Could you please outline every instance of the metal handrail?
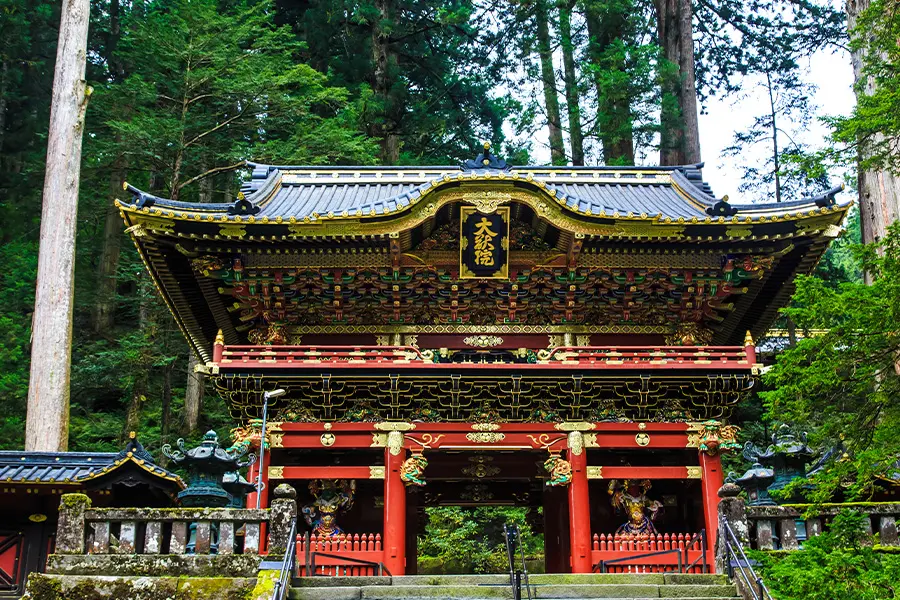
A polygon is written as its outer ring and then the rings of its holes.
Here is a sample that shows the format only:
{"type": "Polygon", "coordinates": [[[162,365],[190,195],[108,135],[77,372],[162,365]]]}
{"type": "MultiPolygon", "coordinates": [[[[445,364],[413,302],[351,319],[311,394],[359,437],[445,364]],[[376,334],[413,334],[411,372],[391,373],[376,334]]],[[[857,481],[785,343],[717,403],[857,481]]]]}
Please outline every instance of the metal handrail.
{"type": "MultiPolygon", "coordinates": [[[[313,552],[308,554],[309,557],[307,571],[307,576],[316,576],[316,557],[322,557],[338,559],[377,569],[378,576],[386,575],[390,577],[392,575],[388,568],[381,562],[369,561],[362,559],[335,554],[320,552],[313,552]]],[[[338,569],[341,566],[337,565],[338,569]]]]}
{"type": "Polygon", "coordinates": [[[684,554],[686,563],[688,558],[688,550],[698,537],[701,545],[701,553],[699,557],[685,566],[685,572],[690,573],[691,569],[697,565],[698,561],[700,561],[702,565],[701,569],[704,574],[709,572],[709,567],[707,559],[706,529],[702,529],[699,533],[692,536],[689,542],[685,546],[684,554]]]}
{"type": "Polygon", "coordinates": [[[522,581],[524,578],[526,591],[528,600],[532,600],[532,596],[528,577],[528,573],[525,558],[524,548],[521,543],[521,539],[520,532],[517,525],[504,524],[504,535],[509,567],[510,583],[514,600],[521,600],[522,597],[521,593],[522,581]],[[516,545],[520,551],[522,570],[516,569],[516,545]]]}
{"type": "Polygon", "coordinates": [[[606,566],[616,563],[669,554],[676,554],[678,561],[678,573],[683,573],[683,556],[682,549],[675,549],[665,550],[613,559],[600,561],[594,568],[595,570],[599,565],[601,573],[607,573],[606,566]]]}
{"type": "Polygon", "coordinates": [[[283,600],[287,591],[289,579],[294,569],[296,557],[296,541],[297,521],[295,517],[292,523],[286,546],[285,554],[283,558],[279,578],[274,587],[272,600],[283,600]]]}
{"type": "Polygon", "coordinates": [[[774,600],[771,594],[765,585],[761,577],[757,575],[745,553],[742,545],[726,519],[720,515],[720,525],[725,534],[725,557],[726,568],[729,578],[735,579],[735,565],[739,571],[748,591],[752,596],[753,600],[774,600]]]}

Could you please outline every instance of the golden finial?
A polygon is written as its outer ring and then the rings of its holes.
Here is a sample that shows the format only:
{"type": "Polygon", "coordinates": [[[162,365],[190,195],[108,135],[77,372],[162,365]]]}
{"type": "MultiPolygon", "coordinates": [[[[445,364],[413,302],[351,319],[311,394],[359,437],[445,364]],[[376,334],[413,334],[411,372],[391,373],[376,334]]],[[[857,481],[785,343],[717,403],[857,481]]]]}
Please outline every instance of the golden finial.
{"type": "Polygon", "coordinates": [[[755,344],[750,331],[748,330],[747,329],[744,341],[744,346],[754,346],[755,344]]]}
{"type": "Polygon", "coordinates": [[[724,195],[722,198],[722,202],[728,203],[729,201],[729,197],[728,195],[724,195]]]}
{"type": "Polygon", "coordinates": [[[224,336],[223,332],[220,328],[215,338],[214,345],[224,345],[224,336]]]}
{"type": "Polygon", "coordinates": [[[134,431],[130,431],[129,434],[129,438],[131,439],[135,439],[136,437],[136,432],[134,431]]]}
{"type": "Polygon", "coordinates": [[[489,150],[491,147],[491,142],[489,141],[484,141],[483,144],[483,146],[485,150],[489,150]]]}
{"type": "Polygon", "coordinates": [[[122,186],[123,191],[127,191],[129,185],[127,181],[123,181],[122,186]]]}

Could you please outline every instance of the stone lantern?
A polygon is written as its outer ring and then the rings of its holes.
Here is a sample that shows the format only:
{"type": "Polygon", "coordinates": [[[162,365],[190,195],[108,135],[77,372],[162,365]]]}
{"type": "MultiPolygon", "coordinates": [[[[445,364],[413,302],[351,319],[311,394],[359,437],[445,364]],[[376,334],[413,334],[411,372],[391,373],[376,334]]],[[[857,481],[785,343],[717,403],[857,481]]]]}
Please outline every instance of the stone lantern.
{"type": "Polygon", "coordinates": [[[758,461],[739,478],[732,480],[742,489],[747,493],[749,506],[772,506],[776,504],[769,495],[768,489],[775,479],[774,470],[763,467],[758,461]]]}
{"type": "Polygon", "coordinates": [[[224,473],[222,487],[228,492],[232,499],[230,506],[232,508],[245,508],[245,497],[250,493],[256,491],[256,485],[248,481],[237,471],[224,473]]]}
{"type": "Polygon", "coordinates": [[[226,473],[234,472],[253,463],[256,458],[252,453],[248,455],[246,449],[233,453],[221,447],[215,431],[208,431],[200,445],[189,450],[185,448],[183,439],[177,440],[178,450],[173,450],[168,444],[162,447],[162,452],[176,464],[187,469],[189,476],[189,485],[177,495],[183,507],[226,507],[233,503],[233,495],[222,486],[226,473]]]}
{"type": "Polygon", "coordinates": [[[781,425],[772,436],[772,443],[764,451],[749,442],[745,445],[743,454],[746,459],[754,463],[753,471],[757,464],[773,474],[774,479],[767,489],[767,495],[784,488],[796,477],[805,477],[806,471],[806,465],[813,456],[812,450],[806,445],[806,433],[795,435],[787,425],[781,425]]]}

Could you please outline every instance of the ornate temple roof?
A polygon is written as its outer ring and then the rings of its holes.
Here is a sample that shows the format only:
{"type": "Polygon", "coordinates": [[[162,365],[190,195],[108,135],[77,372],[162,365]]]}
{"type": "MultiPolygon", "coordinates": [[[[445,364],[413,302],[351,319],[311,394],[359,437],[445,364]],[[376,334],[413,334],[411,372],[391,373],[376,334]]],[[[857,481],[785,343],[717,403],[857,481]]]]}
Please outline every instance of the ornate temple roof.
{"type": "Polygon", "coordinates": [[[227,345],[311,343],[317,335],[365,335],[348,343],[373,344],[381,333],[542,335],[563,333],[652,335],[641,343],[659,343],[681,323],[698,323],[710,333],[713,345],[739,344],[747,330],[759,338],[791,295],[794,276],[810,272],[839,228],[850,204],[836,203],[837,187],[819,196],[783,203],[733,204],[715,196],[702,177],[702,164],[677,167],[510,167],[487,151],[458,167],[330,167],[274,166],[251,163],[252,173],[235,203],[201,204],[158,198],[126,184],[130,195],[116,204],[160,292],[195,351],[207,363],[218,331],[227,345]],[[508,211],[509,223],[508,277],[478,279],[460,275],[462,218],[472,208],[485,215],[508,211]]]}
{"type": "Polygon", "coordinates": [[[174,218],[198,214],[205,218],[215,215],[226,216],[228,220],[261,223],[301,222],[305,223],[365,218],[379,218],[404,212],[437,192],[464,188],[469,185],[492,182],[511,189],[542,191],[571,213],[582,217],[636,219],[666,222],[682,220],[710,224],[720,217],[736,217],[743,222],[764,220],[776,216],[798,217],[818,213],[821,208],[835,208],[834,196],[841,188],[837,187],[822,195],[792,202],[761,204],[729,204],[726,198],[716,198],[702,178],[702,164],[672,167],[534,167],[469,169],[463,167],[337,167],[277,166],[249,163],[252,168],[251,179],[242,186],[242,198],[232,204],[203,204],[175,201],[157,197],[129,186],[134,200],[122,204],[158,214],[170,210],[174,218]]]}

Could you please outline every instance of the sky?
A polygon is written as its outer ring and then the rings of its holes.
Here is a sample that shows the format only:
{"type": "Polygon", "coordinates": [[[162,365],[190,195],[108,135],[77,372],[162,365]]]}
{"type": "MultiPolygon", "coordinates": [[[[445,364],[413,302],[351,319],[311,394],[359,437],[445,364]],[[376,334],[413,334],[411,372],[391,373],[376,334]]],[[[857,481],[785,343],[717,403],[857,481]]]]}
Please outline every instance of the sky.
{"type": "MultiPolygon", "coordinates": [[[[732,99],[709,98],[699,119],[699,124],[702,158],[705,162],[704,177],[718,197],[727,194],[732,202],[749,201],[753,198],[742,198],[738,190],[741,178],[741,171],[734,159],[721,156],[722,150],[731,144],[735,132],[747,128],[754,114],[765,112],[768,102],[762,89],[737,102],[732,99]]],[[[810,58],[806,79],[818,87],[813,99],[818,116],[830,115],[834,116],[849,114],[855,103],[852,87],[853,75],[849,54],[821,51],[810,58]]],[[[801,133],[802,139],[814,147],[823,146],[829,130],[816,120],[809,130],[801,133]]],[[[757,149],[748,154],[747,160],[764,160],[767,147],[757,149]]],[[[839,185],[841,181],[835,180],[833,185],[839,185]]]]}
{"type": "MultiPolygon", "coordinates": [[[[717,197],[728,195],[731,202],[742,203],[765,200],[738,192],[742,174],[737,159],[722,156],[722,151],[732,144],[735,132],[745,130],[755,115],[767,111],[768,101],[763,90],[749,82],[743,82],[742,88],[747,91],[743,97],[708,98],[699,117],[699,125],[702,160],[706,163],[702,173],[717,197]]],[[[824,50],[813,55],[803,67],[805,80],[817,87],[811,103],[816,117],[848,115],[856,102],[852,88],[853,76],[849,53],[824,50]]],[[[808,130],[797,132],[797,141],[806,143],[813,149],[824,146],[829,130],[815,118],[808,130]]],[[[531,148],[532,156],[537,165],[550,163],[549,132],[545,127],[535,133],[531,148]]],[[[766,143],[745,152],[744,158],[748,163],[763,162],[770,147],[766,143]]],[[[649,165],[658,164],[658,151],[648,155],[642,164],[649,165]]],[[[540,94],[537,81],[526,94],[540,94]]],[[[839,185],[842,181],[842,174],[836,173],[832,185],[839,185]]],[[[838,200],[850,200],[850,192],[845,190],[846,197],[838,200]]],[[[785,201],[800,199],[785,197],[785,201]]],[[[791,129],[790,124],[784,124],[785,128],[791,129]]]]}

